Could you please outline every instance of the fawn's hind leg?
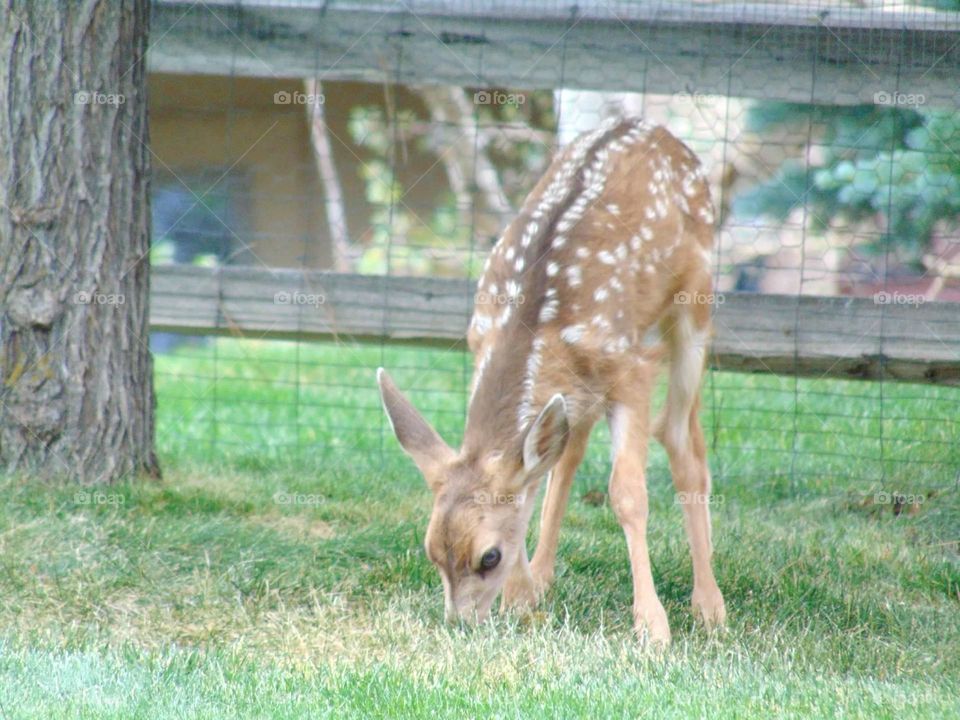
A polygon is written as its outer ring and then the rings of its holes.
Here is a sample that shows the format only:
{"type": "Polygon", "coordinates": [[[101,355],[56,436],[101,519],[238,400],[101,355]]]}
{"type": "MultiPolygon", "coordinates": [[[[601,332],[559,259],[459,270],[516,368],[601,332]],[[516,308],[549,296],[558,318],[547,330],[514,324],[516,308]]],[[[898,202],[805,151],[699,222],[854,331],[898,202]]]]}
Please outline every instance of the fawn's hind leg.
{"type": "Polygon", "coordinates": [[[610,498],[611,506],[625,534],[631,564],[634,598],[633,610],[635,627],[639,634],[654,643],[665,644],[670,641],[670,630],[667,615],[656,593],[650,564],[647,541],[648,501],[645,472],[649,425],[649,397],[653,376],[652,367],[641,360],[630,376],[620,382],[611,403],[609,418],[613,443],[614,462],[610,482],[610,498]]]}
{"type": "Polygon", "coordinates": [[[704,438],[698,415],[700,390],[707,341],[709,334],[709,306],[682,306],[676,313],[669,316],[661,323],[661,331],[670,350],[670,368],[668,393],[665,406],[656,424],[655,435],[667,451],[674,485],[683,511],[692,559],[694,579],[692,602],[694,613],[703,619],[708,627],[724,623],[726,613],[724,600],[715,578],[711,562],[712,550],[709,500],[711,485],[704,438]]]}

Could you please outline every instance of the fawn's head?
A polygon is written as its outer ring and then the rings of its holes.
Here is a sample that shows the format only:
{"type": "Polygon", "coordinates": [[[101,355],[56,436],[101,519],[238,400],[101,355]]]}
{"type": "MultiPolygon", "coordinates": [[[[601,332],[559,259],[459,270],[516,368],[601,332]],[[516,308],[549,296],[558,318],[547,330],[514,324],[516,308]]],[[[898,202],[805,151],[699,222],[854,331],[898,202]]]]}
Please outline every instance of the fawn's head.
{"type": "Polygon", "coordinates": [[[525,537],[539,480],[559,459],[567,442],[568,424],[564,399],[556,394],[525,432],[507,447],[462,449],[459,453],[450,448],[397,388],[382,367],[377,374],[384,407],[398,441],[420,470],[434,495],[434,503],[425,539],[426,554],[439,571],[444,589],[446,618],[480,622],[486,618],[494,601],[524,549],[525,537]]]}

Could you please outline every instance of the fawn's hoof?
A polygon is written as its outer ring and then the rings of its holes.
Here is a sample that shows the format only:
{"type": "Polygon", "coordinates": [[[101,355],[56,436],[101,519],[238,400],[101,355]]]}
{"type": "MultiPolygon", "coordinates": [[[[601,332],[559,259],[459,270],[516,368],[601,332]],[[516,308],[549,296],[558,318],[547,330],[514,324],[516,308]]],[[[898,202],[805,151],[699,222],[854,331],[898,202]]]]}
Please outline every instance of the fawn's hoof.
{"type": "Polygon", "coordinates": [[[510,576],[504,586],[502,600],[502,606],[506,609],[514,609],[525,610],[533,608],[537,604],[538,596],[533,578],[529,575],[516,577],[510,576]]]}
{"type": "Polygon", "coordinates": [[[645,607],[634,609],[635,631],[641,641],[649,645],[665,647],[671,642],[671,632],[667,615],[661,603],[657,600],[656,604],[651,604],[645,607]]]}
{"type": "Polygon", "coordinates": [[[553,584],[555,577],[553,567],[547,568],[542,568],[535,560],[531,562],[530,569],[534,591],[538,600],[544,596],[553,584]]]}
{"type": "Polygon", "coordinates": [[[726,612],[724,599],[718,587],[714,586],[705,590],[695,588],[692,597],[692,603],[694,615],[703,621],[708,629],[716,628],[724,625],[726,618],[726,612]]]}

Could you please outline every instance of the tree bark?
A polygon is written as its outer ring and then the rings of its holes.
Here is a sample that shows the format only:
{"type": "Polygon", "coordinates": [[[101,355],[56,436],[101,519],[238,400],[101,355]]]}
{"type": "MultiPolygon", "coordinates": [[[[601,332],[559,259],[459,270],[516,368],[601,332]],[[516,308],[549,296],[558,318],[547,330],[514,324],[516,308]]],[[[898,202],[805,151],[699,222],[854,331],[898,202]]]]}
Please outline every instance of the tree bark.
{"type": "Polygon", "coordinates": [[[145,86],[149,0],[0,0],[0,469],[87,482],[113,482],[139,474],[160,475],[154,448],[154,404],[151,358],[148,347],[149,252],[149,163],[145,86]]]}

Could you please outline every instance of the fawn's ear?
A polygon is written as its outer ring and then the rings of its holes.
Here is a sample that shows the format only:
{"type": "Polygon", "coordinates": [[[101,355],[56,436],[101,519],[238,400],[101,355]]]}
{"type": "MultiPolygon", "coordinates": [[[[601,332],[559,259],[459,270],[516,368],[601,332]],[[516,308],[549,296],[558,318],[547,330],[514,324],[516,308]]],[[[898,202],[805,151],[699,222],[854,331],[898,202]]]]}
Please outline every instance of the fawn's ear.
{"type": "Polygon", "coordinates": [[[561,394],[555,394],[543,409],[528,431],[523,442],[523,461],[524,471],[528,479],[537,479],[554,466],[564,451],[568,439],[569,429],[565,400],[561,394]]]}
{"type": "Polygon", "coordinates": [[[443,440],[400,391],[383,368],[378,368],[377,377],[383,405],[394,432],[401,446],[412,459],[424,475],[431,488],[436,490],[441,482],[440,469],[454,458],[455,453],[443,440]]]}

